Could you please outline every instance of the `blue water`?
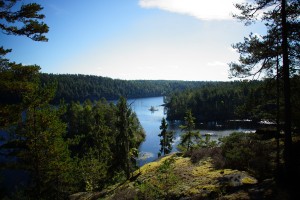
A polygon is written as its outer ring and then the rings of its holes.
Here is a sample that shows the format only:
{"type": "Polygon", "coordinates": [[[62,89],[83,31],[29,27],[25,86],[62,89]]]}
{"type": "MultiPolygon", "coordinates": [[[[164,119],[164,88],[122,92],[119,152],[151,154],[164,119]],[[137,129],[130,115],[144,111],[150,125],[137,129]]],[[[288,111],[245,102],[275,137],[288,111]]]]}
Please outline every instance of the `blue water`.
{"type": "Polygon", "coordinates": [[[163,97],[152,97],[154,98],[149,98],[129,99],[127,104],[131,104],[131,107],[136,114],[146,134],[146,138],[139,148],[140,152],[139,166],[152,161],[156,159],[160,148],[160,138],[157,136],[160,132],[159,126],[160,128],[162,118],[167,116],[164,113],[164,107],[162,106],[163,102],[163,97]],[[148,109],[153,105],[157,111],[151,111],[148,109]]]}
{"type": "MultiPolygon", "coordinates": [[[[128,104],[130,104],[133,111],[135,111],[140,122],[145,131],[146,135],[146,139],[141,145],[139,149],[140,153],[140,159],[138,159],[138,165],[142,166],[143,165],[156,159],[160,148],[160,139],[159,135],[161,131],[159,128],[160,127],[162,118],[167,116],[164,114],[163,97],[154,97],[151,98],[128,99],[128,104]],[[148,109],[153,106],[158,110],[153,112],[148,109]]],[[[249,132],[254,131],[250,129],[246,129],[238,128],[239,129],[217,130],[199,130],[200,134],[204,135],[208,133],[212,133],[215,135],[210,139],[218,141],[218,138],[222,137],[227,136],[233,132],[236,131],[244,132],[248,131],[249,132]]],[[[174,134],[173,152],[177,151],[176,147],[180,141],[180,136],[182,132],[179,127],[180,123],[169,123],[169,130],[173,130],[174,134]]]]}

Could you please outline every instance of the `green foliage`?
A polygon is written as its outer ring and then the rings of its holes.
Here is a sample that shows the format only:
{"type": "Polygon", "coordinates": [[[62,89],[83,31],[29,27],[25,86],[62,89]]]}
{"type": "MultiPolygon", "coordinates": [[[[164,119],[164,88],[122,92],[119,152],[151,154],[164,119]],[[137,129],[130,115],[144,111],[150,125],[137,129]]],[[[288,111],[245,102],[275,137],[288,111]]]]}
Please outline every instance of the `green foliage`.
{"type": "Polygon", "coordinates": [[[156,177],[156,181],[152,184],[148,183],[150,182],[145,182],[140,185],[139,186],[140,191],[139,198],[142,199],[166,199],[170,198],[171,190],[173,188],[178,184],[179,178],[175,173],[174,168],[175,170],[175,159],[172,155],[171,157],[163,161],[159,167],[157,168],[156,177]]]}
{"type": "Polygon", "coordinates": [[[230,135],[221,139],[221,147],[223,156],[225,160],[225,167],[233,169],[244,170],[249,171],[255,174],[257,178],[264,178],[268,177],[272,173],[271,168],[271,159],[270,155],[272,151],[271,146],[265,141],[260,140],[258,136],[254,134],[251,134],[235,132],[230,135]]]}
{"type": "Polygon", "coordinates": [[[113,124],[115,120],[114,118],[115,108],[111,105],[106,102],[102,101],[98,101],[93,104],[89,101],[87,101],[82,104],[72,102],[68,107],[67,113],[64,117],[64,121],[68,124],[68,130],[67,137],[69,141],[71,150],[73,155],[82,158],[85,154],[85,152],[89,152],[91,148],[95,149],[98,154],[99,159],[103,159],[103,161],[111,161],[111,152],[110,147],[114,142],[113,133],[111,124],[113,124]],[[112,136],[110,139],[110,134],[112,136]]]}
{"type": "Polygon", "coordinates": [[[188,151],[194,148],[196,146],[194,146],[197,142],[197,140],[201,138],[199,131],[194,131],[195,125],[194,119],[195,121],[195,119],[192,114],[191,110],[188,110],[186,113],[186,117],[183,119],[185,119],[184,123],[185,124],[180,126],[181,130],[185,132],[181,135],[181,141],[179,147],[179,149],[186,151],[188,151]]]}
{"type": "Polygon", "coordinates": [[[164,96],[173,92],[178,91],[182,91],[193,88],[200,87],[206,84],[206,82],[182,81],[174,81],[152,80],[130,80],[128,81],[108,78],[106,77],[86,75],[73,75],[67,74],[63,75],[45,74],[41,74],[41,81],[43,85],[55,81],[59,82],[58,83],[57,93],[53,102],[58,103],[60,99],[64,99],[68,103],[72,101],[78,101],[83,102],[87,99],[95,100],[103,98],[110,100],[115,100],[122,96],[129,98],[139,98],[160,96],[164,96]]]}
{"type": "Polygon", "coordinates": [[[70,157],[68,147],[63,138],[66,133],[66,124],[60,121],[60,117],[64,112],[64,107],[62,106],[58,109],[51,106],[48,103],[54,94],[54,90],[52,86],[41,88],[40,86],[35,90],[25,94],[23,98],[23,105],[27,108],[25,112],[23,112],[23,119],[13,128],[11,128],[11,136],[1,148],[6,152],[6,156],[14,156],[19,162],[7,163],[7,169],[12,168],[22,169],[30,173],[31,179],[31,184],[28,189],[31,198],[46,198],[45,194],[48,193],[47,197],[63,199],[68,192],[73,190],[70,181],[70,175],[72,163],[70,157]]]}
{"type": "Polygon", "coordinates": [[[127,104],[127,100],[124,98],[122,96],[117,104],[118,109],[117,114],[118,119],[117,124],[118,131],[117,142],[118,152],[120,160],[118,161],[120,162],[122,167],[125,172],[127,179],[131,178],[130,177],[130,154],[129,156],[130,150],[130,138],[132,138],[132,132],[130,129],[130,122],[131,124],[130,117],[132,112],[130,108],[129,108],[127,104]]]}
{"type": "Polygon", "coordinates": [[[174,165],[175,161],[174,157],[172,157],[169,159],[164,160],[162,164],[159,166],[157,170],[159,173],[157,178],[160,183],[161,189],[168,193],[168,190],[173,186],[176,184],[178,178],[175,176],[174,171],[175,166],[174,165]]]}
{"type": "Polygon", "coordinates": [[[37,66],[24,66],[20,64],[11,63],[7,62],[4,66],[0,64],[0,97],[1,95],[0,102],[0,127],[4,128],[16,123],[21,120],[21,112],[25,109],[27,105],[24,105],[23,101],[25,96],[36,90],[38,86],[38,73],[40,68],[37,66]]]}
{"type": "Polygon", "coordinates": [[[123,170],[126,176],[130,176],[131,171],[135,168],[136,159],[138,152],[137,150],[140,144],[145,139],[145,134],[135,114],[127,104],[126,99],[121,98],[118,104],[108,103],[106,100],[102,99],[93,103],[88,100],[82,104],[73,102],[68,105],[66,115],[62,118],[68,125],[67,138],[72,157],[76,158],[78,165],[77,172],[81,178],[80,181],[81,189],[89,191],[102,188],[114,182],[122,180],[124,176],[123,170]]]}
{"type": "Polygon", "coordinates": [[[212,161],[215,167],[218,168],[222,168],[224,165],[224,160],[221,154],[221,150],[219,146],[218,148],[218,144],[217,141],[213,140],[211,140],[211,136],[207,134],[206,133],[205,137],[201,137],[197,139],[197,143],[195,144],[193,149],[190,150],[185,152],[184,155],[190,157],[192,162],[192,163],[196,163],[205,158],[212,158],[212,161]]]}
{"type": "MultiPolygon", "coordinates": [[[[116,115],[117,119],[116,124],[117,131],[116,142],[116,149],[117,159],[120,166],[125,172],[127,180],[130,178],[130,173],[134,168],[136,164],[136,158],[132,156],[134,151],[136,151],[140,143],[135,136],[142,134],[143,136],[143,130],[140,126],[136,116],[132,111],[129,105],[127,105],[127,100],[122,96],[117,103],[117,111],[116,115]]],[[[138,155],[137,151],[134,155],[138,155]]]]}
{"type": "Polygon", "coordinates": [[[104,180],[107,180],[107,176],[108,172],[107,173],[108,167],[108,163],[104,161],[97,159],[94,152],[88,152],[83,158],[79,160],[79,170],[81,174],[82,178],[84,182],[86,192],[87,191],[93,191],[101,189],[104,185],[104,180]]]}
{"type": "Polygon", "coordinates": [[[172,131],[168,131],[168,125],[165,118],[163,118],[161,124],[160,128],[161,132],[158,136],[161,137],[160,143],[161,147],[159,154],[158,152],[159,158],[161,155],[165,155],[171,152],[172,151],[173,133],[172,131]]]}
{"type": "Polygon", "coordinates": [[[153,199],[165,199],[163,198],[164,196],[163,191],[156,187],[152,184],[148,182],[146,182],[139,185],[139,187],[140,193],[138,197],[139,197],[138,199],[152,200],[153,199]]]}
{"type": "Polygon", "coordinates": [[[0,27],[5,34],[12,35],[23,35],[28,37],[35,41],[47,41],[47,38],[43,35],[49,31],[49,27],[45,23],[41,21],[45,18],[45,15],[39,13],[43,8],[38,4],[34,3],[22,4],[19,8],[17,5],[19,0],[6,0],[0,2],[1,20],[0,27]]]}
{"type": "MultiPolygon", "coordinates": [[[[67,114],[63,104],[55,107],[49,104],[55,95],[64,92],[70,92],[61,82],[51,79],[51,76],[44,76],[39,74],[40,67],[34,65],[30,66],[25,66],[11,62],[4,56],[13,50],[0,47],[0,127],[11,131],[11,137],[3,143],[0,149],[6,156],[12,156],[14,162],[5,164],[4,169],[22,169],[29,173],[30,179],[30,184],[25,186],[24,193],[28,194],[22,197],[32,199],[66,199],[70,193],[83,189],[90,191],[102,188],[115,179],[115,175],[122,174],[122,170],[129,172],[135,164],[133,158],[139,152],[133,153],[145,137],[144,133],[136,116],[127,105],[126,100],[123,108],[108,103],[103,99],[97,102],[86,101],[82,104],[72,102],[67,109],[67,114]],[[124,165],[122,159],[126,159],[126,171],[124,165]],[[56,85],[59,93],[55,93],[56,85]],[[122,154],[125,149],[126,155],[122,154]],[[54,82],[59,85],[52,84],[54,82]]],[[[19,4],[18,0],[0,1],[1,18],[0,28],[4,34],[13,35],[24,35],[35,41],[48,41],[44,34],[48,32],[48,26],[42,21],[45,16],[39,13],[43,8],[39,4],[33,3],[27,3],[19,4]]],[[[64,96],[69,103],[71,99],[82,100],[103,97],[115,98],[124,93],[124,88],[121,88],[121,92],[108,91],[108,85],[99,84],[101,88],[101,94],[94,88],[87,88],[83,81],[80,86],[70,98],[69,94],[64,96]]],[[[20,190],[15,193],[22,196],[24,190],[20,190]]],[[[61,100],[61,96],[54,101],[57,105],[61,100]]],[[[112,87],[116,88],[111,81],[112,87]]],[[[78,86],[73,83],[72,87],[78,86]]],[[[150,96],[154,93],[150,91],[150,96]]]]}
{"type": "Polygon", "coordinates": [[[202,137],[198,139],[197,143],[196,148],[212,148],[217,147],[218,143],[217,145],[217,141],[213,140],[211,140],[211,136],[207,134],[206,134],[204,138],[202,137]]]}
{"type": "Polygon", "coordinates": [[[210,158],[212,159],[213,166],[217,169],[223,169],[225,165],[225,160],[223,156],[222,155],[222,151],[220,147],[216,147],[210,148],[202,147],[204,148],[198,148],[192,151],[185,153],[185,156],[187,156],[191,158],[191,162],[193,163],[197,163],[203,159],[210,158]]]}
{"type": "Polygon", "coordinates": [[[230,67],[231,75],[235,77],[260,76],[261,74],[265,76],[281,78],[284,75],[282,71],[283,63],[283,42],[284,38],[282,33],[284,29],[282,17],[282,2],[286,3],[286,16],[284,17],[288,24],[288,30],[286,35],[289,48],[288,49],[288,56],[290,68],[290,75],[294,74],[298,74],[299,57],[294,55],[299,53],[299,27],[300,23],[299,16],[299,1],[292,0],[290,1],[281,1],[277,0],[273,1],[261,0],[257,0],[250,2],[244,2],[235,6],[241,11],[239,15],[235,15],[236,18],[248,25],[257,20],[257,13],[261,13],[261,21],[263,21],[267,30],[266,35],[259,37],[252,33],[247,37],[244,38],[244,41],[233,45],[233,48],[237,50],[240,55],[239,62],[231,62],[230,67]],[[280,69],[277,75],[277,71],[277,67],[280,69]],[[279,63],[276,62],[278,58],[279,63]]]}
{"type": "Polygon", "coordinates": [[[292,117],[291,90],[290,79],[295,75],[299,75],[299,65],[300,59],[299,55],[300,51],[299,44],[300,46],[300,15],[299,10],[300,4],[299,0],[276,0],[272,1],[264,0],[256,0],[252,2],[244,2],[235,6],[241,11],[240,15],[235,16],[239,19],[243,21],[246,25],[249,24],[257,19],[256,13],[261,13],[261,20],[264,24],[267,30],[265,35],[260,37],[255,36],[251,33],[249,37],[245,37],[244,42],[238,43],[232,46],[234,47],[240,55],[239,62],[234,62],[230,64],[230,70],[234,77],[240,77],[262,75],[269,77],[275,78],[279,81],[277,85],[278,91],[277,98],[280,98],[279,93],[281,89],[279,84],[281,79],[283,81],[284,111],[284,123],[285,143],[284,147],[285,151],[284,157],[285,161],[285,170],[289,178],[293,177],[292,168],[292,159],[293,155],[292,146],[292,117]]]}
{"type": "MultiPolygon", "coordinates": [[[[235,119],[249,119],[254,121],[258,121],[267,119],[271,121],[276,121],[277,109],[276,101],[277,97],[276,81],[271,79],[266,79],[263,81],[239,81],[224,83],[220,83],[216,85],[211,85],[173,94],[167,98],[167,120],[184,120],[186,110],[191,109],[195,117],[195,122],[224,121],[235,119]]],[[[300,81],[299,76],[295,76],[291,79],[291,83],[292,121],[293,124],[299,124],[299,115],[296,113],[300,113],[299,100],[300,97],[299,90],[300,81]]],[[[279,119],[283,122],[283,99],[281,91],[279,100],[280,108],[279,119]]]]}
{"type": "MultiPolygon", "coordinates": [[[[29,77],[36,77],[34,74],[38,68],[27,68],[15,65],[17,68],[11,68],[5,69],[1,75],[7,80],[11,80],[12,86],[6,84],[2,92],[6,92],[5,87],[10,88],[23,92],[14,103],[9,101],[3,103],[3,107],[8,105],[12,105],[18,108],[14,110],[16,115],[13,119],[2,124],[8,126],[12,131],[10,140],[1,146],[1,150],[12,156],[16,156],[19,162],[13,164],[13,168],[20,168],[30,172],[30,177],[32,180],[32,184],[25,187],[26,191],[29,191],[28,198],[42,198],[63,199],[69,194],[76,191],[89,191],[100,189],[114,181],[119,181],[124,175],[117,177],[124,168],[122,161],[123,152],[117,148],[122,140],[117,140],[120,135],[120,115],[122,111],[117,106],[102,99],[96,102],[86,101],[82,104],[74,102],[67,106],[67,112],[65,113],[66,105],[61,105],[55,108],[49,104],[55,93],[56,84],[43,87],[29,77]],[[21,84],[14,86],[18,74],[21,84]],[[22,90],[22,83],[26,88],[22,90]],[[25,112],[20,112],[25,109],[25,112]]],[[[128,111],[124,116],[127,123],[126,128],[128,134],[129,150],[137,149],[140,143],[144,140],[145,136],[144,132],[135,114],[127,107],[128,111]]],[[[129,171],[135,166],[134,151],[130,151],[126,160],[129,162],[129,171]]],[[[8,110],[11,115],[12,106],[8,110]]],[[[6,168],[12,167],[10,162],[6,168]]]]}
{"type": "Polygon", "coordinates": [[[199,122],[212,121],[222,121],[239,118],[245,119],[254,118],[252,112],[257,106],[263,104],[264,100],[264,91],[260,88],[263,83],[259,81],[245,82],[236,81],[234,82],[220,82],[213,84],[208,84],[204,86],[179,93],[174,93],[167,98],[166,107],[167,105],[167,119],[172,120],[184,120],[184,116],[186,115],[186,110],[191,110],[196,118],[195,121],[199,122]]]}

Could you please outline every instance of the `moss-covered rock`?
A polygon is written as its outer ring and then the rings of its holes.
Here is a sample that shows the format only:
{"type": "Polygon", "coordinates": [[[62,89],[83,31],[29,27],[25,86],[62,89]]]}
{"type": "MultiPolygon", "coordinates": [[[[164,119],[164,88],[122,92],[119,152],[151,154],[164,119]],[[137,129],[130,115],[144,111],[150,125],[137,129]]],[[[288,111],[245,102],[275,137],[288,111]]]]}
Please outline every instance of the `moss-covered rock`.
{"type": "Polygon", "coordinates": [[[189,158],[174,154],[170,154],[154,162],[149,163],[143,166],[138,170],[134,172],[132,181],[128,181],[109,192],[101,198],[106,199],[174,199],[197,198],[211,199],[218,198],[224,195],[225,190],[229,187],[238,187],[246,185],[252,185],[257,183],[256,179],[252,177],[245,172],[241,172],[237,170],[226,169],[218,170],[214,169],[211,159],[202,160],[199,162],[193,164],[189,158]]]}

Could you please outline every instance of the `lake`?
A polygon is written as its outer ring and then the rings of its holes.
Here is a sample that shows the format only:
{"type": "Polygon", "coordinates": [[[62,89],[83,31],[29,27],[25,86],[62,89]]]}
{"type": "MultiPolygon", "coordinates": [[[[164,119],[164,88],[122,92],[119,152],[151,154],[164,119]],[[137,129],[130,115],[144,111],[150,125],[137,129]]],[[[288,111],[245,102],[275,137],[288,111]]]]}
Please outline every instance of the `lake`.
{"type": "Polygon", "coordinates": [[[159,126],[160,128],[162,118],[165,117],[163,103],[163,97],[154,97],[151,98],[128,99],[128,104],[131,104],[131,108],[135,111],[140,122],[146,133],[146,137],[145,141],[141,144],[140,149],[141,154],[146,154],[143,156],[148,158],[139,160],[139,166],[152,161],[157,158],[157,154],[160,148],[160,138],[157,136],[160,132],[159,126]],[[155,111],[150,111],[151,106],[154,106],[155,111]]]}
{"type": "MultiPolygon", "coordinates": [[[[146,139],[141,145],[139,149],[141,154],[142,159],[139,159],[138,164],[141,166],[156,159],[160,148],[160,139],[159,135],[161,131],[159,128],[160,127],[162,118],[166,116],[164,110],[163,101],[163,97],[153,97],[151,98],[128,99],[128,103],[131,107],[136,113],[139,120],[146,133],[146,139]],[[155,109],[155,111],[148,110],[153,106],[155,109]]],[[[215,135],[210,139],[216,140],[220,137],[227,136],[235,131],[250,132],[254,129],[246,129],[239,127],[234,128],[236,129],[218,130],[200,130],[201,136],[208,133],[212,133],[215,135]]],[[[181,131],[179,128],[180,123],[169,123],[169,129],[173,131],[175,137],[173,147],[173,151],[176,151],[176,147],[180,140],[181,131]]]]}

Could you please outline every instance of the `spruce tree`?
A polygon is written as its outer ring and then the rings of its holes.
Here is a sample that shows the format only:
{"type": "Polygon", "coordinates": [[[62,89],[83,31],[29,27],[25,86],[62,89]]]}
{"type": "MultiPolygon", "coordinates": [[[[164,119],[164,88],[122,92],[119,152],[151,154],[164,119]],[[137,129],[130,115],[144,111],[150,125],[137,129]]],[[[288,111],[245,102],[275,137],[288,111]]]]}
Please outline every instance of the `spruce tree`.
{"type": "Polygon", "coordinates": [[[117,146],[120,160],[119,161],[121,166],[125,173],[127,179],[131,178],[130,177],[130,140],[132,137],[130,129],[130,117],[132,113],[132,112],[128,105],[127,106],[127,101],[124,97],[120,97],[120,98],[117,104],[118,112],[117,111],[118,119],[117,125],[118,129],[117,146]]]}
{"type": "Polygon", "coordinates": [[[161,133],[157,136],[161,137],[160,142],[160,146],[161,146],[160,150],[158,154],[159,158],[161,155],[165,155],[171,152],[172,151],[173,133],[172,131],[168,131],[168,124],[165,118],[163,118],[161,122],[161,126],[160,127],[161,133]]]}
{"type": "Polygon", "coordinates": [[[199,131],[195,131],[195,119],[192,114],[191,110],[189,110],[186,112],[186,116],[184,118],[184,125],[181,125],[180,127],[183,132],[184,130],[184,132],[181,137],[181,139],[180,146],[184,148],[183,149],[187,151],[192,150],[192,148],[196,140],[200,138],[200,134],[199,131]]]}

